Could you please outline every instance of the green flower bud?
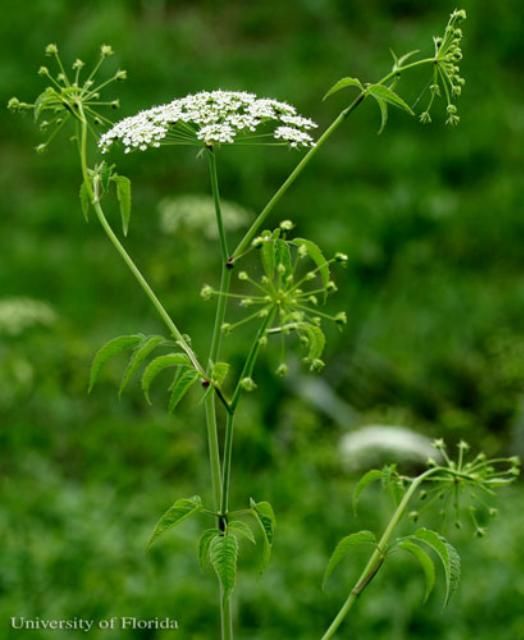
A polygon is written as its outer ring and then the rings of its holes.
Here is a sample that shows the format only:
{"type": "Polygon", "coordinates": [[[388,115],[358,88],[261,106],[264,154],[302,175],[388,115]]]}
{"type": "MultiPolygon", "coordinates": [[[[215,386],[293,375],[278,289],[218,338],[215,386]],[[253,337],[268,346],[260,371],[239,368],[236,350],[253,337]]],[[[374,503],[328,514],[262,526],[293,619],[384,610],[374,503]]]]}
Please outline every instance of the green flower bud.
{"type": "Polygon", "coordinates": [[[50,56],[59,54],[58,53],[58,48],[56,44],[48,44],[46,48],[45,49],[45,55],[50,56]]]}
{"type": "Polygon", "coordinates": [[[425,111],[421,113],[419,117],[419,121],[423,124],[430,124],[432,121],[431,114],[427,111],[425,111]]]}
{"type": "Polygon", "coordinates": [[[118,70],[116,74],[115,75],[115,79],[121,81],[128,79],[127,78],[127,71],[125,70],[118,70]]]}
{"type": "Polygon", "coordinates": [[[294,223],[290,220],[284,220],[279,225],[281,229],[285,231],[289,231],[293,229],[295,227],[294,223]]]}
{"type": "Polygon", "coordinates": [[[100,49],[100,53],[102,57],[107,57],[111,56],[115,53],[114,52],[111,46],[106,44],[103,44],[100,49]]]}
{"type": "Polygon", "coordinates": [[[324,368],[325,364],[322,360],[317,358],[312,361],[310,365],[310,370],[313,372],[318,372],[322,370],[324,368]]]}
{"type": "Polygon", "coordinates": [[[251,377],[245,377],[240,380],[239,384],[241,388],[245,391],[250,392],[254,391],[257,387],[256,383],[255,383],[251,377]]]}
{"type": "Polygon", "coordinates": [[[246,271],[240,271],[238,274],[238,279],[242,281],[246,281],[250,278],[249,277],[246,271]]]}
{"type": "Polygon", "coordinates": [[[45,66],[40,66],[38,70],[38,75],[43,76],[50,76],[48,68],[45,66]]]}
{"type": "Polygon", "coordinates": [[[337,252],[334,257],[337,262],[344,264],[346,264],[348,260],[348,258],[347,254],[339,252],[337,252]]]}
{"type": "Polygon", "coordinates": [[[208,300],[213,296],[214,292],[213,288],[209,285],[204,285],[201,290],[200,294],[201,296],[204,300],[208,300]]]}
{"type": "Polygon", "coordinates": [[[44,153],[45,152],[47,148],[47,144],[43,143],[35,147],[35,151],[40,154],[44,153]]]}
{"type": "Polygon", "coordinates": [[[334,281],[330,280],[327,285],[326,287],[327,291],[332,292],[334,292],[338,290],[338,289],[334,281]]]}
{"type": "Polygon", "coordinates": [[[335,316],[335,322],[340,325],[342,326],[347,324],[347,316],[346,312],[343,311],[338,313],[335,316]]]}
{"type": "Polygon", "coordinates": [[[283,377],[287,375],[288,373],[288,368],[287,364],[283,363],[279,365],[276,371],[276,374],[281,377],[283,377]]]}

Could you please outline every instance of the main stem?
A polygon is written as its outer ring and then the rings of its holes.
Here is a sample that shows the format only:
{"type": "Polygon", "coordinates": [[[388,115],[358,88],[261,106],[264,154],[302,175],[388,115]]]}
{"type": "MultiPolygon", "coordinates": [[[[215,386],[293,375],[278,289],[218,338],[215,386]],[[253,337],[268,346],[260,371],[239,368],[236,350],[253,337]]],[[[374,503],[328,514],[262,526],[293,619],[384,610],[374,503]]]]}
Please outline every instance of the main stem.
{"type": "MultiPolygon", "coordinates": [[[[228,252],[227,239],[222,214],[215,151],[211,146],[207,151],[211,189],[213,197],[217,227],[219,235],[221,252],[221,269],[220,292],[217,303],[214,325],[208,361],[208,374],[212,374],[212,368],[219,358],[222,339],[222,327],[225,317],[227,302],[226,294],[229,290],[231,278],[231,271],[228,267],[228,252]]],[[[214,394],[209,394],[206,399],[205,410],[210,449],[213,453],[212,471],[216,510],[219,515],[218,528],[222,529],[227,512],[223,507],[224,501],[224,485],[221,473],[220,454],[219,450],[216,406],[214,394]]],[[[221,585],[220,590],[220,604],[221,632],[222,640],[233,640],[233,623],[231,599],[230,593],[226,594],[221,585]]],[[[224,465],[227,446],[227,435],[231,430],[229,426],[233,419],[232,413],[228,410],[226,428],[226,442],[224,446],[224,465]]]]}
{"type": "Polygon", "coordinates": [[[393,533],[403,516],[409,503],[416,491],[425,480],[438,470],[436,468],[432,468],[415,478],[406,492],[394,513],[367,564],[348,596],[346,600],[328,628],[320,640],[331,640],[358,598],[361,594],[371,582],[382,566],[390,539],[393,533]]]}

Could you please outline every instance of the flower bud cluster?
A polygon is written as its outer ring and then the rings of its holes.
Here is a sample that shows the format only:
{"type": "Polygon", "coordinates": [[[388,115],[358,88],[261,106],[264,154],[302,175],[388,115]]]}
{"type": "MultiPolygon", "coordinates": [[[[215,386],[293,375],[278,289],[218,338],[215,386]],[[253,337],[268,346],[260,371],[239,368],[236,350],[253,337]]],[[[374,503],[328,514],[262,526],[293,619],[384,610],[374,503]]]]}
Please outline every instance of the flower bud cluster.
{"type": "Polygon", "coordinates": [[[282,353],[276,371],[279,376],[287,375],[288,369],[285,359],[285,337],[295,334],[306,349],[305,360],[311,371],[319,371],[324,364],[321,358],[325,343],[325,338],[322,328],[323,321],[329,321],[342,328],[348,321],[344,311],[331,315],[319,309],[321,302],[337,289],[330,275],[330,266],[336,263],[344,266],[349,259],[345,253],[336,253],[334,257],[328,260],[324,258],[318,246],[308,240],[300,238],[288,238],[288,234],[294,227],[293,221],[285,220],[273,231],[265,231],[253,240],[249,253],[255,251],[259,254],[262,274],[252,275],[245,269],[238,272],[237,279],[242,285],[242,292],[224,294],[208,285],[203,286],[201,294],[204,299],[224,295],[232,299],[242,308],[249,309],[249,314],[236,323],[225,322],[222,326],[222,331],[227,334],[246,323],[271,317],[272,322],[268,326],[264,340],[269,336],[281,335],[282,341],[282,353]]]}
{"type": "Polygon", "coordinates": [[[66,122],[73,118],[86,121],[90,120],[97,125],[104,123],[111,124],[109,120],[99,113],[100,107],[119,108],[119,100],[101,101],[100,91],[113,81],[126,79],[126,74],[125,70],[119,70],[109,79],[97,85],[95,81],[96,74],[104,61],[114,53],[110,45],[101,45],[99,59],[87,77],[81,83],[81,75],[86,63],[77,58],[71,66],[71,71],[66,71],[61,59],[58,48],[56,44],[49,44],[45,49],[45,55],[53,59],[57,70],[55,76],[47,66],[41,66],[38,70],[38,75],[46,79],[49,83],[45,90],[38,96],[33,104],[22,102],[17,98],[11,98],[8,103],[8,108],[13,111],[33,110],[37,121],[40,120],[40,130],[49,132],[49,137],[47,141],[38,145],[35,150],[39,153],[45,151],[49,143],[62,128],[66,122]],[[45,112],[47,119],[41,119],[45,112]]]}
{"type": "Polygon", "coordinates": [[[425,110],[419,116],[421,122],[427,124],[431,122],[431,116],[430,112],[435,99],[440,97],[445,96],[447,104],[447,112],[446,124],[456,126],[460,121],[454,99],[461,95],[465,82],[460,71],[460,63],[463,57],[462,46],[463,32],[459,25],[466,19],[466,12],[462,10],[454,10],[451,15],[443,35],[434,38],[435,56],[435,64],[433,81],[429,88],[430,95],[429,102],[425,110]]]}

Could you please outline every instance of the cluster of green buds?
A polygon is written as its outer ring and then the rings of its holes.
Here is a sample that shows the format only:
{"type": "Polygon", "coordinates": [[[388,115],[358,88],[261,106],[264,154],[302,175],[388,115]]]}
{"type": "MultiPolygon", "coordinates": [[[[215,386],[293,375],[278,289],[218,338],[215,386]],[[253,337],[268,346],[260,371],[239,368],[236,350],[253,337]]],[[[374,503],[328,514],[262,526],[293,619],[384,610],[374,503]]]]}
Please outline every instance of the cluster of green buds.
{"type": "Polygon", "coordinates": [[[454,516],[454,525],[461,529],[463,517],[467,517],[471,522],[477,536],[482,537],[486,532],[485,522],[497,514],[497,510],[489,504],[489,499],[494,496],[495,490],[511,483],[519,476],[521,461],[517,456],[510,457],[488,458],[483,452],[470,457],[470,445],[462,440],[457,445],[458,454],[454,460],[450,455],[443,439],[438,439],[432,444],[438,453],[438,460],[432,458],[428,460],[429,469],[425,483],[431,484],[432,488],[428,490],[424,489],[419,493],[419,500],[424,503],[421,510],[411,512],[412,519],[417,519],[420,512],[437,503],[441,505],[439,512],[444,520],[450,511],[454,516]]]}
{"type": "Polygon", "coordinates": [[[257,279],[244,270],[238,272],[238,280],[251,289],[245,293],[223,293],[206,284],[200,293],[204,299],[221,296],[236,300],[242,308],[254,310],[236,323],[224,323],[221,330],[227,334],[239,327],[257,320],[266,327],[261,340],[264,345],[270,336],[281,336],[281,355],[277,373],[284,376],[287,372],[285,337],[295,333],[306,348],[305,361],[313,372],[320,370],[324,364],[321,358],[325,345],[325,336],[322,329],[322,321],[326,320],[342,326],[348,322],[344,311],[331,315],[319,310],[320,306],[337,288],[331,277],[331,265],[335,263],[346,265],[348,257],[342,253],[336,253],[330,260],[326,259],[318,246],[313,242],[304,238],[288,237],[294,226],[290,220],[284,220],[275,231],[265,231],[253,240],[251,247],[244,256],[252,251],[259,251],[262,273],[257,279]]]}
{"type": "Polygon", "coordinates": [[[430,98],[425,110],[420,114],[420,122],[425,123],[431,123],[431,117],[430,112],[434,102],[435,98],[444,96],[447,104],[447,115],[446,124],[454,126],[458,124],[460,120],[455,102],[455,98],[461,95],[465,80],[461,77],[459,64],[462,59],[461,43],[463,35],[460,25],[466,18],[466,12],[462,10],[455,10],[451,15],[443,35],[434,38],[434,48],[435,46],[433,80],[429,88],[430,98]]]}
{"type": "MultiPolygon", "coordinates": [[[[80,79],[86,63],[77,58],[73,63],[71,71],[67,73],[63,64],[56,44],[49,44],[45,50],[45,55],[53,59],[57,70],[54,76],[47,66],[41,66],[37,73],[50,83],[32,104],[24,102],[15,97],[11,98],[8,103],[8,108],[16,112],[29,110],[34,112],[35,121],[40,121],[40,129],[49,134],[48,139],[36,147],[37,152],[43,152],[69,120],[86,120],[92,132],[91,126],[112,124],[110,120],[99,113],[100,108],[108,107],[114,109],[119,107],[119,100],[102,101],[100,91],[113,82],[126,79],[127,75],[126,71],[118,69],[110,78],[98,83],[95,78],[103,62],[115,53],[109,45],[101,45],[99,58],[86,78],[80,79]]],[[[94,137],[98,139],[96,132],[94,137]]]]}

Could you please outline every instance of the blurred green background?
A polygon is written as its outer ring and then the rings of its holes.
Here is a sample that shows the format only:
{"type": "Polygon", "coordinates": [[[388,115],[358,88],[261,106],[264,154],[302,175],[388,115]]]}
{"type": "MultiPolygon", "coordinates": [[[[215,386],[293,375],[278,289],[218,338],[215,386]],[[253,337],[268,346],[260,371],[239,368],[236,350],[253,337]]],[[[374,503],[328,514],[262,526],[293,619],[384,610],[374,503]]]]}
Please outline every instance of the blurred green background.
{"type": "MultiPolygon", "coordinates": [[[[328,254],[339,249],[349,254],[349,268],[337,277],[339,292],[330,310],[346,309],[350,321],[344,333],[331,332],[322,384],[296,369],[286,382],[274,377],[275,353],[263,357],[257,378],[260,389],[243,403],[235,446],[233,504],[243,506],[251,496],[272,501],[280,521],[271,569],[260,579],[247,549],[243,550],[237,595],[239,639],[316,639],[345,596],[363,559],[358,556],[338,571],[325,594],[320,589],[322,572],[335,540],[355,529],[382,527],[392,506],[370,490],[357,519],[349,508],[356,470],[369,464],[355,453],[347,465],[340,438],[366,425],[395,425],[455,444],[461,437],[491,454],[524,453],[524,290],[522,245],[524,234],[522,162],[524,33],[521,1],[495,3],[466,1],[464,74],[468,84],[460,101],[461,125],[452,131],[442,125],[443,113],[427,128],[397,111],[382,136],[376,136],[379,117],[373,105],[364,104],[328,144],[275,211],[272,222],[292,217],[300,235],[315,238],[328,254]]],[[[102,618],[114,615],[176,617],[181,625],[176,637],[198,640],[218,637],[214,577],[199,571],[194,540],[203,523],[188,523],[147,555],[144,547],[153,522],[175,498],[197,493],[210,500],[202,408],[195,394],[173,418],[166,415],[166,399],[159,386],[152,407],[147,407],[136,386],[119,402],[115,390],[123,362],[113,364],[89,399],[85,392],[91,355],[102,342],[122,332],[160,332],[159,322],[94,221],[84,224],[77,199],[80,178],[73,145],[62,136],[43,157],[32,150],[41,141],[30,117],[21,118],[1,113],[0,322],[0,535],[0,638],[50,638],[59,634],[10,631],[9,616],[102,618]]],[[[101,42],[111,43],[117,54],[107,66],[128,68],[129,80],[118,88],[122,115],[202,89],[241,89],[289,101],[325,127],[345,102],[342,96],[322,104],[324,90],[344,74],[374,81],[390,70],[389,46],[399,53],[417,48],[428,52],[455,5],[443,0],[282,0],[278,2],[130,1],[2,0],[0,100],[4,105],[13,94],[30,102],[44,86],[37,73],[46,43],[57,41],[66,60],[94,58],[101,42]]],[[[518,640],[524,637],[524,487],[517,485],[500,499],[500,515],[480,541],[467,528],[449,535],[464,556],[464,578],[458,594],[444,613],[438,595],[422,608],[422,578],[415,564],[397,559],[375,581],[342,634],[365,640],[518,640]]],[[[115,158],[120,171],[134,180],[134,212],[127,246],[201,354],[206,349],[214,307],[198,298],[203,282],[216,283],[219,261],[215,245],[200,229],[182,224],[173,235],[161,223],[159,203],[180,194],[201,195],[208,190],[206,167],[193,150],[167,149],[115,158]]],[[[234,147],[219,153],[223,196],[250,211],[258,211],[296,163],[298,153],[281,149],[234,147]]],[[[251,336],[247,330],[226,341],[227,354],[237,363],[251,336]]],[[[416,76],[402,84],[403,95],[414,104],[428,79],[416,76]]],[[[92,632],[89,637],[162,638],[165,632],[92,632]]],[[[383,453],[379,461],[395,461],[394,453],[383,453]]]]}

